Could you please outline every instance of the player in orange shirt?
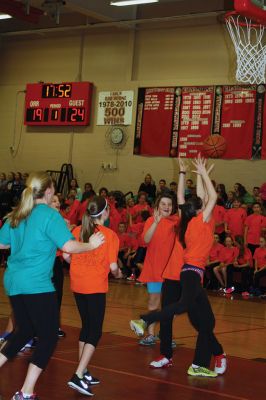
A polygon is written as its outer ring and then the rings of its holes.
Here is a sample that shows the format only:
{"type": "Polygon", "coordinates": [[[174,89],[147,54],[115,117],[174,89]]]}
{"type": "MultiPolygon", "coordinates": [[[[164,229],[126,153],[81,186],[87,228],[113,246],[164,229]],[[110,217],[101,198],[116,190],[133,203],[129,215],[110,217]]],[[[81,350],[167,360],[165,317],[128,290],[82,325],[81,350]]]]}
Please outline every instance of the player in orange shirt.
{"type": "MultiPolygon", "coordinates": [[[[175,237],[175,226],[177,223],[179,218],[175,215],[176,207],[170,194],[162,193],[156,200],[154,212],[153,216],[147,219],[142,235],[144,241],[147,245],[147,250],[142,271],[139,277],[139,282],[147,283],[148,299],[148,310],[152,311],[160,308],[162,281],[163,283],[162,273],[167,263],[174,245],[175,237]]],[[[155,324],[150,324],[148,328],[148,335],[140,340],[139,344],[149,346],[155,344],[155,324]]]]}
{"type": "Polygon", "coordinates": [[[102,334],[102,327],[104,318],[106,298],[106,293],[108,290],[108,277],[110,270],[115,277],[119,278],[123,276],[117,265],[117,259],[119,247],[119,241],[115,232],[104,226],[104,222],[108,219],[109,213],[109,209],[107,201],[104,197],[96,196],[89,202],[86,214],[84,214],[81,226],[75,228],[72,233],[76,240],[83,242],[88,242],[91,235],[95,232],[101,232],[105,239],[104,244],[97,250],[82,254],[72,256],[70,267],[70,280],[71,288],[74,294],[82,323],[79,340],[79,364],[74,374],[68,383],[70,387],[86,395],[93,395],[89,386],[100,383],[98,379],[91,376],[86,367],[90,361],[102,334]]]}
{"type": "Polygon", "coordinates": [[[206,187],[207,196],[193,197],[184,202],[184,188],[186,168],[182,160],[180,160],[180,173],[178,189],[178,202],[181,209],[181,219],[179,227],[179,239],[184,249],[184,264],[181,272],[180,279],[182,290],[180,302],[171,304],[160,311],[156,311],[142,316],[140,320],[131,320],[130,325],[132,330],[139,335],[143,335],[147,327],[153,322],[166,320],[173,317],[174,314],[181,314],[190,311],[190,321],[198,332],[198,336],[193,363],[189,368],[187,373],[192,376],[200,376],[213,378],[225,372],[226,368],[226,357],[220,344],[217,340],[213,332],[215,324],[215,319],[207,296],[201,285],[205,267],[209,253],[213,243],[213,235],[215,222],[212,217],[212,212],[216,203],[217,195],[208,174],[206,167],[206,161],[199,156],[194,163],[197,175],[202,179],[202,189],[206,187]],[[209,369],[212,354],[215,356],[215,372],[209,369]]]}

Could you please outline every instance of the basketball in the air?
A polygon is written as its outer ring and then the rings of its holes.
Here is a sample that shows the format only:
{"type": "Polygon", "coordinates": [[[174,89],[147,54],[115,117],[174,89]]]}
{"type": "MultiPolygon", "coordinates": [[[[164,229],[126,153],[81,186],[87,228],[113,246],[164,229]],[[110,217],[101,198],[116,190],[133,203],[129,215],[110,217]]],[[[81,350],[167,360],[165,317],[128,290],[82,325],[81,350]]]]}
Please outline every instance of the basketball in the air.
{"type": "Polygon", "coordinates": [[[203,153],[205,157],[212,158],[220,158],[224,153],[226,149],[226,142],[225,138],[218,134],[215,134],[208,136],[204,141],[202,145],[202,153],[203,153]]]}

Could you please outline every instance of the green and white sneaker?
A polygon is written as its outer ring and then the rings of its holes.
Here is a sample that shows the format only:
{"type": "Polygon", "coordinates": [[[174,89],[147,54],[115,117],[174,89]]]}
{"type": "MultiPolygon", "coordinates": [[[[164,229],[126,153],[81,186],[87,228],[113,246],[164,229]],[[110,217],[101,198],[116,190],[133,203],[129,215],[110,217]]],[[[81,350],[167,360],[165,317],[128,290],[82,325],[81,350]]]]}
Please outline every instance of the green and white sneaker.
{"type": "Polygon", "coordinates": [[[130,327],[132,331],[134,331],[137,336],[143,336],[147,325],[144,320],[140,319],[138,320],[131,320],[130,323],[130,327]]]}
{"type": "Polygon", "coordinates": [[[204,367],[194,367],[191,365],[187,371],[188,375],[192,376],[205,377],[214,378],[218,376],[219,375],[215,372],[204,367]]]}

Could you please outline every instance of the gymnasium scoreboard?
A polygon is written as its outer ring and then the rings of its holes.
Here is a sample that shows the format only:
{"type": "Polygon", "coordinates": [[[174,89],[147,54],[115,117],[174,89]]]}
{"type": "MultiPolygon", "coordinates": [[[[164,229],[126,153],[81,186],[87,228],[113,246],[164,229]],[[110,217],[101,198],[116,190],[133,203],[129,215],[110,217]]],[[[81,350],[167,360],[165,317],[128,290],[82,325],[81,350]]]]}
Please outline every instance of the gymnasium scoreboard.
{"type": "Polygon", "coordinates": [[[63,83],[35,83],[26,85],[25,105],[24,124],[30,126],[80,126],[89,125],[90,120],[93,84],[89,82],[65,82],[63,83]]]}

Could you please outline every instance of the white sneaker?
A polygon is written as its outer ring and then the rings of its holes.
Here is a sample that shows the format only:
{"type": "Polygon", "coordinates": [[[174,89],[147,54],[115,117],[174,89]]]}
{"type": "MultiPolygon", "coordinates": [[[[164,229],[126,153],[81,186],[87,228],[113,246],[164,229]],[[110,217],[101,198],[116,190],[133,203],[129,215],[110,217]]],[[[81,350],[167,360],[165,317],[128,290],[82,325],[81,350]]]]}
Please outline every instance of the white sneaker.
{"type": "Polygon", "coordinates": [[[167,368],[172,366],[173,364],[172,359],[169,359],[163,356],[160,356],[160,357],[150,363],[149,366],[152,368],[167,368]]]}
{"type": "Polygon", "coordinates": [[[226,354],[224,353],[218,356],[215,356],[215,366],[214,370],[218,375],[224,374],[227,368],[227,363],[226,354]]]}

